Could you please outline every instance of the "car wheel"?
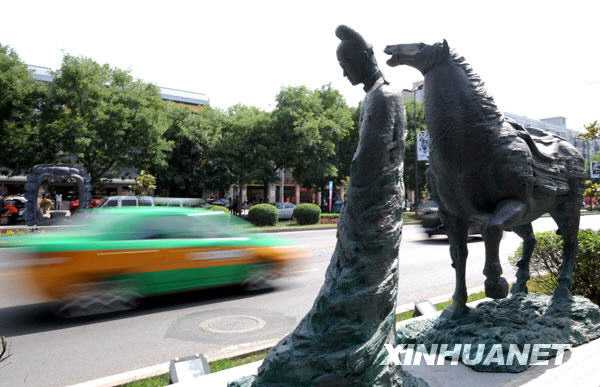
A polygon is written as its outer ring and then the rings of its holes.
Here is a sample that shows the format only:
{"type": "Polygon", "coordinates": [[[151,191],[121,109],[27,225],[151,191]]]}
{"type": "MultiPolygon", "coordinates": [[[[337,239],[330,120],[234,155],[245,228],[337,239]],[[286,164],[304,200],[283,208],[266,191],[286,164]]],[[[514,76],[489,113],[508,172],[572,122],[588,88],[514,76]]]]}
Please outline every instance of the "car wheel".
{"type": "Polygon", "coordinates": [[[107,282],[98,282],[81,284],[76,286],[72,292],[72,296],[64,300],[58,310],[58,314],[64,317],[69,318],[98,315],[134,309],[138,304],[141,295],[135,291],[135,287],[129,281],[109,281],[107,282]]]}
{"type": "Polygon", "coordinates": [[[271,288],[271,281],[273,278],[273,264],[260,264],[250,270],[248,277],[245,280],[243,284],[244,287],[249,290],[262,290],[271,288]]]}

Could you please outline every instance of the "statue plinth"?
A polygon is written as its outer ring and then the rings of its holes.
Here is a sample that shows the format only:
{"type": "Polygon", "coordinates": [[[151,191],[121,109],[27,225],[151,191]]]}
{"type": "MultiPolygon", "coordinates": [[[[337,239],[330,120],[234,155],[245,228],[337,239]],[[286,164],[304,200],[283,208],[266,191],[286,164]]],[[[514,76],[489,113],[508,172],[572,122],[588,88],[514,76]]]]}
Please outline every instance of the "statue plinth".
{"type": "MultiPolygon", "coordinates": [[[[458,319],[447,318],[443,315],[436,318],[415,320],[404,325],[397,332],[397,344],[424,344],[429,351],[431,344],[447,344],[451,349],[456,344],[471,344],[471,351],[467,353],[469,361],[475,359],[479,344],[484,344],[482,359],[486,359],[495,344],[501,344],[505,355],[508,351],[511,343],[522,349],[524,345],[545,344],[567,344],[578,346],[600,337],[600,307],[584,297],[576,296],[568,299],[552,297],[540,294],[520,294],[504,299],[482,302],[464,316],[458,319]]],[[[476,371],[491,372],[523,372],[531,366],[530,361],[523,364],[515,361],[510,364],[498,364],[498,362],[470,364],[470,361],[464,362],[464,351],[460,357],[461,361],[476,371]]],[[[555,357],[556,350],[549,349],[549,358],[555,357]]]]}

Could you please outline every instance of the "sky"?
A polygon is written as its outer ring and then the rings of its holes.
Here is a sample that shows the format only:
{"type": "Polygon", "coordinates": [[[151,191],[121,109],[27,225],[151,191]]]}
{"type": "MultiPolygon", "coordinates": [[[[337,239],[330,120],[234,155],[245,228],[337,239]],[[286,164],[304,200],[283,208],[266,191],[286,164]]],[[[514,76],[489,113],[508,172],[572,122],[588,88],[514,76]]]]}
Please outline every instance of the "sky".
{"type": "Polygon", "coordinates": [[[376,1],[333,0],[273,1],[267,0],[241,1],[132,1],[60,1],[5,1],[0,8],[0,44],[11,46],[26,63],[58,69],[64,53],[90,57],[99,62],[130,70],[133,76],[160,86],[206,93],[212,105],[221,108],[240,103],[272,110],[275,106],[275,96],[282,87],[305,85],[313,89],[329,83],[341,91],[350,105],[356,105],[365,94],[360,86],[352,87],[344,77],[334,54],[339,41],[333,34],[337,25],[345,24],[357,30],[373,45],[379,63],[387,79],[398,89],[409,88],[423,76],[415,70],[404,66],[391,68],[385,64],[384,47],[389,44],[421,42],[432,43],[446,39],[453,50],[465,57],[482,79],[501,110],[534,118],[566,116],[569,128],[580,129],[586,123],[600,118],[599,100],[600,88],[600,59],[598,22],[600,3],[595,1],[511,1],[376,1]]]}

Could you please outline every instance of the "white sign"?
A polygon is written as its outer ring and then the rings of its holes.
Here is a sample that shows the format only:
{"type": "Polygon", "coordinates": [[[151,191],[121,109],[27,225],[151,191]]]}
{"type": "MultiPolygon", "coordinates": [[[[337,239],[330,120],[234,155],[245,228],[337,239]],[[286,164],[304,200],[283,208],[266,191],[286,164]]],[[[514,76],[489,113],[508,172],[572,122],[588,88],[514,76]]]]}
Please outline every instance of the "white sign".
{"type": "Polygon", "coordinates": [[[429,161],[429,147],[430,139],[429,135],[427,131],[417,132],[417,161],[429,161]]]}
{"type": "Polygon", "coordinates": [[[591,178],[594,179],[600,179],[600,162],[596,161],[592,161],[591,164],[591,178]]]}

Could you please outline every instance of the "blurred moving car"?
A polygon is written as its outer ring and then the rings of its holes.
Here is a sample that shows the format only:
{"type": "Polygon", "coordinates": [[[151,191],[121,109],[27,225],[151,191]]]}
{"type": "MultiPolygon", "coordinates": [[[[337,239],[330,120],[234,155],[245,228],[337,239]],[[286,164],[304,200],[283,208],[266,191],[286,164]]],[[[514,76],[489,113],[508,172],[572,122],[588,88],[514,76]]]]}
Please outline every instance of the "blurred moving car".
{"type": "Polygon", "coordinates": [[[241,284],[251,287],[259,287],[282,275],[291,263],[304,256],[303,251],[274,236],[247,233],[246,222],[219,211],[170,207],[97,209],[87,218],[89,228],[84,232],[59,232],[12,238],[8,243],[15,247],[21,246],[25,256],[23,262],[25,279],[47,298],[61,301],[60,314],[67,316],[88,315],[132,308],[141,297],[224,285],[241,284]]]}
{"type": "Polygon", "coordinates": [[[276,203],[277,213],[279,221],[280,220],[288,220],[292,218],[293,217],[293,213],[296,206],[292,203],[286,202],[284,203],[276,203]]]}
{"type": "MultiPolygon", "coordinates": [[[[417,219],[421,220],[421,224],[425,232],[430,238],[434,235],[446,235],[447,233],[446,229],[440,218],[439,211],[439,206],[437,202],[433,200],[425,200],[418,204],[415,210],[415,215],[417,219]]],[[[477,223],[472,223],[469,228],[469,235],[477,235],[481,234],[481,226],[477,223]]]]}

